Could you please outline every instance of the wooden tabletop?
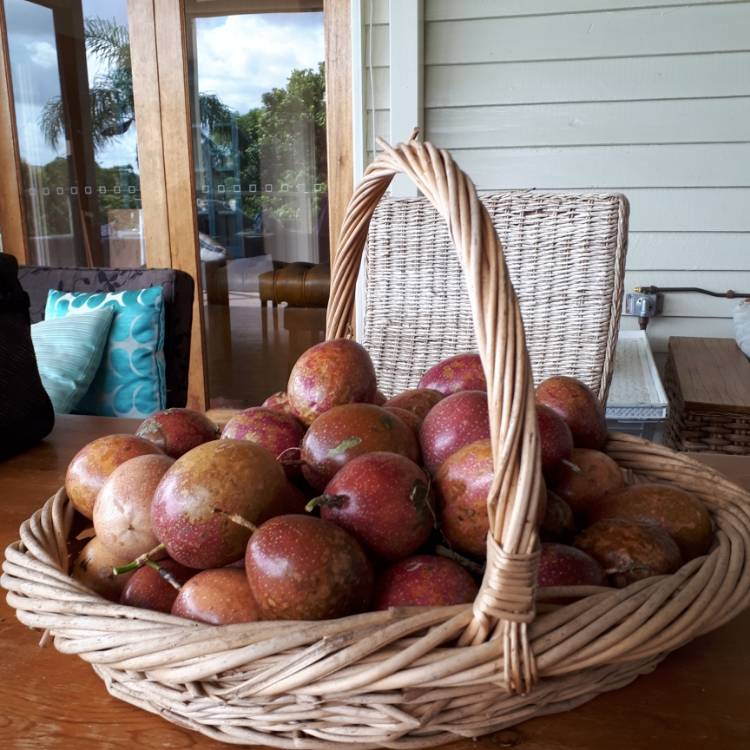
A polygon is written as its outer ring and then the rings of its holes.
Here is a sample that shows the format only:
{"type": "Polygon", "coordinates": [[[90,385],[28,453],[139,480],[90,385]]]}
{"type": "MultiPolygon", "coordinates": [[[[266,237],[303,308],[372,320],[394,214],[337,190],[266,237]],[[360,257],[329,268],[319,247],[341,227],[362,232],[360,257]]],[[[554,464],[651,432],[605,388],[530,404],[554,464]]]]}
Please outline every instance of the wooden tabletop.
{"type": "MultiPolygon", "coordinates": [[[[460,741],[445,747],[451,750],[492,750],[511,747],[532,750],[727,750],[750,747],[750,713],[747,708],[750,695],[750,610],[727,625],[670,655],[657,671],[616,692],[603,695],[572,712],[536,719],[476,741],[460,741]]],[[[48,749],[101,750],[120,748],[219,748],[228,746],[180,728],[150,714],[110,697],[100,679],[83,660],[57,653],[53,647],[38,648],[39,633],[21,626],[2,596],[0,603],[0,744],[1,750],[44,750],[48,749]]],[[[133,431],[135,421],[87,417],[59,417],[53,435],[32,450],[0,464],[0,544],[3,548],[17,537],[17,526],[61,485],[67,463],[80,446],[102,434],[133,431]]],[[[699,454],[699,458],[750,489],[750,457],[699,454]]]]}
{"type": "Polygon", "coordinates": [[[673,369],[685,410],[750,414],[750,363],[733,338],[670,337],[669,350],[673,363],[673,369]]]}

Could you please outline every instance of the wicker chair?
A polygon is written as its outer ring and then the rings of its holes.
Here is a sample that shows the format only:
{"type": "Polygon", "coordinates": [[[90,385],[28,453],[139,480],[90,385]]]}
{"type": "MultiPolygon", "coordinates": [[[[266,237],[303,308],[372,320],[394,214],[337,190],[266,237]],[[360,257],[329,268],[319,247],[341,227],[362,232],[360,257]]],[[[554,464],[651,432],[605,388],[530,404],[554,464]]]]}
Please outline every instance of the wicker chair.
{"type": "MultiPolygon", "coordinates": [[[[620,316],[627,241],[628,202],[622,194],[578,195],[513,191],[481,196],[501,240],[513,283],[520,303],[536,383],[553,374],[566,374],[580,378],[605,400],[611,378],[620,316]]],[[[376,252],[368,252],[363,343],[373,357],[381,390],[388,396],[406,388],[415,387],[421,374],[430,366],[455,352],[477,350],[464,275],[444,222],[425,198],[400,199],[382,198],[370,226],[368,248],[377,247],[376,252]]]]}

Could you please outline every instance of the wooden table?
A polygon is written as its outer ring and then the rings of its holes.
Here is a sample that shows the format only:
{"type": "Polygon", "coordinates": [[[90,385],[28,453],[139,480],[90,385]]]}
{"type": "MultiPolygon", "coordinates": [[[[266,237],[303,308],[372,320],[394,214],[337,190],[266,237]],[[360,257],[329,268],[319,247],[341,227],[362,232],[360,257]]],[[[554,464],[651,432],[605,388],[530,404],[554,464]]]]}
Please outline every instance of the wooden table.
{"type": "MultiPolygon", "coordinates": [[[[446,746],[452,750],[490,750],[513,747],[525,750],[712,750],[750,748],[750,610],[719,630],[707,635],[669,656],[656,672],[619,691],[603,695],[572,712],[533,720],[474,742],[462,741],[446,746]]],[[[43,749],[108,750],[112,748],[218,748],[227,746],[182,729],[109,696],[100,680],[82,660],[57,653],[53,647],[38,648],[39,634],[21,626],[2,597],[0,608],[0,745],[3,750],[36,750],[43,749]]],[[[103,418],[61,417],[50,438],[24,454],[0,464],[0,542],[3,548],[17,537],[18,525],[61,484],[67,462],[82,444],[105,433],[133,431],[136,422],[103,418]]],[[[702,455],[697,457],[750,488],[750,457],[702,455]]]]}
{"type": "Polygon", "coordinates": [[[684,451],[707,451],[739,455],[750,455],[750,363],[733,338],[669,337],[669,351],[665,372],[665,385],[670,405],[669,416],[666,427],[670,442],[684,451]]]}

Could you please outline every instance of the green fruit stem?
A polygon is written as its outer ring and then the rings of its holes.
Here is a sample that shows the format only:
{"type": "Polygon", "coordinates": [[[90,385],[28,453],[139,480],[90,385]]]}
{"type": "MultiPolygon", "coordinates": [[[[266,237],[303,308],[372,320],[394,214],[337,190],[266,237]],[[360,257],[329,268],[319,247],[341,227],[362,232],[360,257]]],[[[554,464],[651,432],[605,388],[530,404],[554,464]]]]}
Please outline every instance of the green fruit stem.
{"type": "Polygon", "coordinates": [[[331,495],[323,494],[313,498],[306,504],[305,509],[308,512],[312,512],[318,507],[341,507],[346,499],[347,496],[343,495],[331,495]]]}
{"type": "Polygon", "coordinates": [[[162,542],[151,550],[141,555],[126,565],[117,567],[113,567],[113,574],[116,576],[135,570],[143,566],[152,556],[165,549],[165,545],[162,542]]]}

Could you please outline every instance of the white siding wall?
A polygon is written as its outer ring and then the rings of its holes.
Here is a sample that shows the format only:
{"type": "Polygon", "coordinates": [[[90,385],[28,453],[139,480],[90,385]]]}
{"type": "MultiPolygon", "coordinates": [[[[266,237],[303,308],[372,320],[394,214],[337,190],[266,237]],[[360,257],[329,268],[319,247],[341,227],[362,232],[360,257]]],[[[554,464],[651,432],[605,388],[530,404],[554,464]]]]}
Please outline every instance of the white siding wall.
{"type": "MultiPolygon", "coordinates": [[[[750,290],[750,3],[709,0],[424,0],[424,93],[425,137],[450,150],[482,190],[521,188],[586,191],[613,190],[624,192],[631,201],[630,245],[626,285],[702,286],[714,289],[750,290]]],[[[670,335],[732,336],[731,302],[694,295],[669,295],[664,316],[651,322],[649,332],[655,351],[664,351],[670,335]]],[[[388,0],[363,0],[366,6],[373,1],[373,67],[375,87],[375,121],[378,134],[388,135],[388,0]]],[[[623,327],[634,327],[634,320],[625,318],[623,327]]]]}

